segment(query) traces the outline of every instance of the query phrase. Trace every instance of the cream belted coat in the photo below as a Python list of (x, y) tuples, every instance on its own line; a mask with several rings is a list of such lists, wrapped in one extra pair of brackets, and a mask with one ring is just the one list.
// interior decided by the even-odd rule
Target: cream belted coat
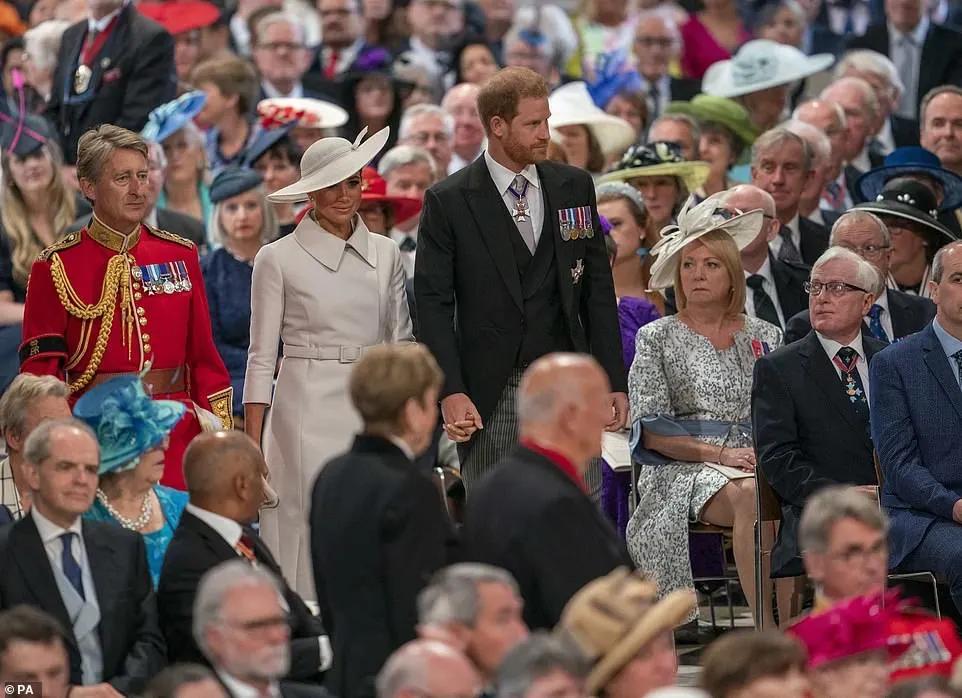
[[(252, 286), (250, 344), (245, 382), (244, 403), (269, 403), (261, 444), (280, 505), (261, 511), (261, 533), (290, 582), (305, 599), (315, 599), (308, 524), (313, 483), (323, 464), (348, 449), (362, 424), (348, 397), (348, 380), (353, 364), (367, 346), (414, 340), (405, 291), (405, 278), (399, 248), (391, 238), (370, 233), (359, 216), (355, 216), (355, 231), (346, 242), (322, 229), (311, 216), (305, 216), (292, 234), (264, 246), (255, 257)], [(284, 354), (274, 385), (280, 339)]]

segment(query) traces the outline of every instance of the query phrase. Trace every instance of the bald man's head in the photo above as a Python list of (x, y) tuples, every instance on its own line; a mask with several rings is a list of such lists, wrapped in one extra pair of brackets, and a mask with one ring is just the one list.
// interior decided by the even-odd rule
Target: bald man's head
[(250, 437), (239, 431), (203, 432), (193, 439), (184, 453), (183, 464), (185, 479), (191, 502), (203, 508), (232, 518), (256, 516), (256, 508), (251, 515), (250, 509), (254, 505), (248, 500), (263, 497), (261, 475), (266, 469), (262, 454)]
[(482, 681), (478, 673), (465, 656), (448, 645), (434, 640), (415, 640), (404, 645), (391, 655), (378, 675), (376, 682), (378, 698), (403, 698), (424, 695), (475, 695), (482, 687)]
[(733, 187), (727, 191), (724, 201), (729, 208), (736, 208), (744, 212), (760, 209), (768, 216), (775, 216), (775, 202), (770, 194), (758, 187), (748, 184), (741, 184)]

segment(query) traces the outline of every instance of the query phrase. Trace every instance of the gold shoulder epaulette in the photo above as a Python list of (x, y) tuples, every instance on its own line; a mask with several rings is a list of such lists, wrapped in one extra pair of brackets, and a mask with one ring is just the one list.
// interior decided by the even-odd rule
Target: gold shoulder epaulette
[(152, 234), (156, 236), (182, 245), (190, 249), (195, 249), (195, 244), (190, 240), (179, 235), (147, 225), (145, 225), (150, 232)]
[(68, 234), (63, 238), (48, 247), (41, 252), (38, 258), (41, 261), (48, 261), (53, 253), (63, 250), (78, 244), (81, 240), (81, 236), (79, 232), (73, 232)]

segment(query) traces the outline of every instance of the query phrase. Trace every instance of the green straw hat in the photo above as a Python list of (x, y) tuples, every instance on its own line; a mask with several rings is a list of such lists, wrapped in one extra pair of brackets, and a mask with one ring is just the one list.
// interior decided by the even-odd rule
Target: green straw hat
[(691, 116), (701, 123), (714, 122), (726, 127), (742, 141), (745, 147), (751, 146), (759, 134), (751, 123), (749, 113), (742, 105), (731, 99), (703, 94), (698, 94), (690, 101), (673, 101), (665, 108), (665, 113), (679, 113)]

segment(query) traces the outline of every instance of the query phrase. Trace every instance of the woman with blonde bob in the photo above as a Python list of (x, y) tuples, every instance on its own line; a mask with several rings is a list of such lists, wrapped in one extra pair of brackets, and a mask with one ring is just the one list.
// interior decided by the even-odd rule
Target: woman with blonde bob
[[(642, 326), (636, 341), (636, 354), (629, 373), (629, 395), (633, 420), (630, 439), (634, 460), (641, 464), (638, 492), (639, 502), (626, 529), (629, 550), (638, 568), (651, 573), (662, 593), (694, 587), (688, 549), (688, 523), (702, 522), (732, 529), (735, 559), (740, 581), (751, 604), (754, 600), (754, 481), (751, 476), (755, 466), (749, 414), (754, 360), (782, 344), (780, 329), (744, 314), (746, 288), (739, 250), (756, 238), (765, 220), (761, 209), (744, 213), (726, 207), (724, 192), (680, 211), (677, 225), (662, 230), (662, 239), (654, 248), (650, 285), (654, 290), (674, 286), (679, 313)], [(773, 622), (768, 611), (764, 623)]]

